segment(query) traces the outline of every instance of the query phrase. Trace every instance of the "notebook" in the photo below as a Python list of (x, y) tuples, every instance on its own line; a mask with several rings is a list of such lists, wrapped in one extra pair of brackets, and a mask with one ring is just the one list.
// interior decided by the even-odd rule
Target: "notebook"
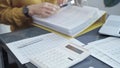
[(37, 16), (33, 16), (34, 23), (41, 26), (46, 27), (46, 28), (54, 30), (61, 33), (69, 36), (74, 37), (78, 34), (86, 29), (94, 23), (103, 15), (104, 15), (105, 12), (101, 11), (97, 8), (86, 6), (81, 7), (75, 6), (66, 6), (68, 7), (61, 8), (56, 14), (51, 16), (47, 18), (40, 18)]
[(109, 65), (113, 68), (120, 68), (120, 44), (119, 46), (120, 42), (120, 38), (114, 37), (109, 37), (104, 39), (96, 41), (90, 43), (86, 46), (84, 47), (87, 48), (91, 53), (91, 55), (100, 60)]
[(110, 15), (103, 26), (101, 28), (99, 31), (100, 34), (109, 35), (113, 36), (117, 36), (120, 37), (120, 16), (116, 15)]
[[(57, 55), (56, 56), (54, 56), (55, 54), (59, 54), (59, 56), (62, 56), (67, 58), (64, 58), (64, 59), (68, 59), (67, 57), (69, 56), (69, 60), (71, 62), (70, 59), (74, 59), (75, 58), (76, 60), (74, 61), (74, 63), (71, 64), (70, 62), (69, 65), (66, 66), (70, 66), (74, 64), (75, 64), (81, 61), (86, 58), (86, 57), (89, 56), (89, 52), (86, 49), (82, 48), (82, 45), (85, 45), (79, 41), (73, 38), (70, 39), (67, 39), (63, 37), (55, 34), (53, 33), (48, 33), (48, 34), (40, 35), (40, 36), (36, 36), (37, 37), (27, 38), (27, 39), (19, 40), (19, 41), (11, 42), (11, 43), (9, 43), (7, 45), (10, 50), (13, 52), (13, 53), (20, 62), (21, 64), (24, 64), (30, 62), (36, 65), (36, 63), (39, 64), (39, 63), (35, 62), (36, 60), (34, 58), (38, 58), (39, 60), (36, 61), (41, 61), (43, 63), (49, 64), (46, 62), (49, 60), (52, 62), (51, 59), (56, 60), (57, 61), (57, 60), (59, 61), (57, 58), (54, 58), (54, 57), (57, 57)], [(46, 59), (46, 61), (44, 61), (42, 60), (43, 58), (41, 59), (41, 58), (39, 58), (39, 55), (40, 57), (44, 57), (44, 60)], [(47, 57), (45, 58), (45, 56), (50, 56), (51, 59), (49, 59)], [(62, 54), (68, 54), (67, 57), (65, 55), (64, 56)], [(59, 59), (63, 59), (62, 57), (61, 58), (59, 57)], [(68, 47), (67, 45), (69, 45)], [(59, 53), (61, 53), (60, 55)], [(74, 54), (73, 56), (72, 54)], [(53, 56), (52, 58), (51, 56)], [(82, 57), (80, 58), (80, 56)], [(57, 63), (59, 63), (58, 61)], [(71, 55), (72, 55), (72, 58)], [(35, 61), (32, 60), (35, 60)], [(56, 52), (55, 51), (56, 50)], [(66, 51), (66, 50), (68, 50)], [(39, 67), (41, 67), (39, 66)], [(70, 50), (71, 49), (71, 50)], [(53, 52), (54, 52), (54, 53)], [(52, 54), (51, 54), (52, 53)], [(80, 53), (80, 54), (79, 54)], [(70, 55), (70, 56), (69, 55)], [(54, 64), (55, 64), (55, 63)], [(48, 65), (47, 65), (48, 66)], [(64, 67), (64, 66), (63, 67)], [(55, 68), (56, 68), (56, 67)]]

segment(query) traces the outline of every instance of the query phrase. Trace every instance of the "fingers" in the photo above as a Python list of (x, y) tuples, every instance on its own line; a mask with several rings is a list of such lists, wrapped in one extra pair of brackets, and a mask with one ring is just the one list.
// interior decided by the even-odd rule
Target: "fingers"
[(60, 5), (65, 3), (69, 0), (57, 0), (58, 5)]
[(29, 13), (32, 17), (34, 15), (38, 15), (42, 17), (46, 17), (50, 16), (54, 14), (58, 11), (60, 7), (59, 7), (56, 5), (54, 5), (50, 3), (43, 3), (39, 4), (31, 5), (28, 6), (29, 10)]
[(59, 7), (56, 5), (54, 5), (50, 3), (46, 3), (41, 7), (44, 9), (49, 11), (47, 12), (55, 12), (61, 7)]
[(43, 8), (39, 14), (36, 15), (39, 15), (44, 18), (47, 17), (51, 16), (51, 15), (55, 14), (56, 11), (53, 10), (48, 8)]
[(37, 15), (41, 17), (48, 17), (56, 13), (60, 8), (59, 6), (49, 3), (43, 3), (39, 4), (33, 5), (28, 6), (29, 10), (31, 10), (32, 14), (30, 15)]
[(42, 10), (41, 14), (42, 16), (43, 17), (48, 17), (54, 14), (58, 11), (59, 7), (56, 5), (54, 5), (50, 3), (43, 3), (41, 11)]
[(58, 0), (57, 3), (58, 1), (58, 5), (59, 5), (63, 4), (63, 0)]

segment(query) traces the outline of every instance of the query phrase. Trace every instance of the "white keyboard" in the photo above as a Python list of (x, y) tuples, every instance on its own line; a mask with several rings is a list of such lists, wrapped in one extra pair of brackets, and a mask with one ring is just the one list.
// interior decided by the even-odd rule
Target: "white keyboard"
[(30, 58), (30, 62), (37, 66), (39, 68), (68, 68), (73, 65), (81, 61), (90, 55), (89, 54), (87, 51), (86, 51), (82, 49), (75, 49), (73, 46), (69, 45), (65, 47), (59, 47), (48, 50), (38, 55), (33, 56)]

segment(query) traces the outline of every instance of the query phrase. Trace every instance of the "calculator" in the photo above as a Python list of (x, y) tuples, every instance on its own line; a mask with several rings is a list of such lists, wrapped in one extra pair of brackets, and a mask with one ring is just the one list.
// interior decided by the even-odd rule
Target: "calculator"
[(90, 55), (89, 51), (85, 49), (81, 46), (75, 45), (77, 44), (70, 43), (68, 44), (64, 44), (66, 45), (56, 47), (45, 51), (39, 54), (32, 56), (29, 58), (31, 63), (35, 65), (36, 67), (41, 68), (68, 68), (78, 63), (79, 62), (80, 62), (86, 58)]

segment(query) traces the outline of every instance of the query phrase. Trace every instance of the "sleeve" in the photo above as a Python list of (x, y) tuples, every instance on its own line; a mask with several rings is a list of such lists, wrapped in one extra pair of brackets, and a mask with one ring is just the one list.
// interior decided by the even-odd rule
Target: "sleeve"
[(14, 25), (18, 26), (18, 27), (23, 25), (27, 23), (29, 22), (27, 21), (32, 21), (32, 18), (29, 18), (24, 15), (22, 9), (23, 7), (18, 8), (16, 7), (12, 7), (11, 4), (10, 0), (0, 0), (0, 21), (4, 24), (10, 25)]
[(57, 4), (57, 0), (43, 0), (46, 2), (52, 3), (53, 4)]

